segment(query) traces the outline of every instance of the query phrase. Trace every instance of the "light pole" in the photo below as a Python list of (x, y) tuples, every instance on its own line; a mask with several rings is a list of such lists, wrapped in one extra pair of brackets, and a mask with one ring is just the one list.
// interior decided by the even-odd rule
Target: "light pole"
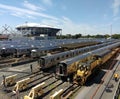
[(112, 39), (112, 23), (110, 26), (110, 33)]

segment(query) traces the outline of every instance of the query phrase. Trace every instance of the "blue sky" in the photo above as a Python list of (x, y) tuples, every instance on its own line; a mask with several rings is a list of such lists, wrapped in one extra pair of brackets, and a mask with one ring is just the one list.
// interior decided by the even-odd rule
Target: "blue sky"
[(110, 34), (110, 27), (112, 24), (112, 33), (120, 33), (120, 0), (0, 0), (0, 27), (1, 27), (6, 24), (14, 28), (17, 25), (25, 23), (25, 22), (36, 23), (44, 24), (58, 27), (63, 29), (62, 33), (65, 34), (73, 34), (82, 33), (83, 35), (92, 34)]

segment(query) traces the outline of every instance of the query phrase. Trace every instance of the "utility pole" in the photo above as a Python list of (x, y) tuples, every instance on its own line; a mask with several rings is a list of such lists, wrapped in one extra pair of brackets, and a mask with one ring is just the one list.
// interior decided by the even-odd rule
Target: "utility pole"
[(110, 26), (110, 33), (112, 39), (112, 23)]

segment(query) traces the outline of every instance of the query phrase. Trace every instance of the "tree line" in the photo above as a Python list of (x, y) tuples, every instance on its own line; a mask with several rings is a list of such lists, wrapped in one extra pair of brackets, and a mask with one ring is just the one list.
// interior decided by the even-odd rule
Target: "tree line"
[(70, 35), (72, 34), (61, 35), (57, 35), (57, 39), (68, 39), (72, 38), (72, 39), (85, 38), (105, 38), (105, 39), (109, 38), (120, 39), (120, 34), (115, 34), (111, 35), (107, 34), (103, 35), (98, 34), (96, 35), (88, 35), (90, 34), (83, 36), (83, 35), (79, 33), (80, 34)]

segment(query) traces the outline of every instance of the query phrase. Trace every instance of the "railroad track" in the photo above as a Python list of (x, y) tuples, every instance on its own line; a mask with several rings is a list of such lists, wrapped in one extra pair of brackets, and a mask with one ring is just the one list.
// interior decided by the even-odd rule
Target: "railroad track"
[[(25, 78), (30, 78), (30, 83), (29, 81), (27, 89), (24, 90), (20, 92), (20, 97), (25, 95), (27, 94), (25, 93), (29, 93), (30, 89), (36, 85), (46, 81), (52, 78), (54, 78), (53, 75), (54, 74), (44, 73), (44, 74), (41, 72), (37, 72), (37, 73), (29, 75), (26, 75), (22, 77), (20, 76), (16, 79), (18, 80), (16, 81), (21, 80)], [(12, 93), (14, 86), (15, 85), (7, 87), (5, 92), (9, 97), (14, 98), (15, 96), (13, 92)], [(25, 94), (23, 94), (24, 92)]]
[(13, 58), (11, 59), (6, 59), (0, 60), (0, 64), (3, 64), (9, 62), (7, 63), (12, 62), (16, 60), (16, 58)]
[[(17, 78), (17, 82), (18, 81), (25, 78), (30, 78), (30, 82), (26, 85), (29, 86), (24, 90), (20, 92), (19, 97), (22, 98), (26, 95), (28, 95), (31, 89), (37, 85), (43, 82), (45, 82), (45, 86), (43, 88), (44, 93), (40, 96), (40, 98), (47, 99), (53, 94), (54, 94), (54, 92), (59, 90), (61, 89), (65, 90), (64, 91), (62, 95), (63, 99), (65, 99), (69, 97), (73, 94), (74, 94), (75, 91), (73, 90), (76, 90), (80, 88), (80, 86), (77, 86), (73, 84), (71, 84), (67, 82), (63, 82), (60, 80), (55, 79), (54, 74), (55, 73), (47, 72), (49, 73), (45, 72), (43, 74), (40, 70), (40, 72), (37, 72), (33, 74), (23, 75), (22, 75)], [(14, 99), (15, 98), (15, 94), (12, 93), (13, 87), (14, 86), (11, 86), (6, 88), (7, 90), (7, 92), (5, 92), (8, 96)]]
[[(4, 64), (4, 66), (9, 64), (10, 65), (14, 63), (25, 61), (30, 60), (32, 60), (30, 61), (35, 60), (29, 57), (22, 57), (18, 58), (8, 57), (6, 58), (4, 58), (0, 59), (0, 66), (3, 66)], [(82, 43), (74, 44), (73, 43), (71, 48), (71, 44), (69, 44), (67, 45), (69, 51), (70, 50), (75, 49), (75, 47), (76, 45), (76, 48), (80, 48), (93, 45), (97, 44), (101, 44), (96, 42), (90, 42), (92, 43), (88, 42), (87, 43), (83, 44), (85, 43), (80, 44)], [(59, 51), (54, 51), (50, 53), (53, 54), (54, 54), (66, 51), (65, 49), (62, 51), (57, 50)], [(65, 44), (63, 48), (67, 46), (66, 45)], [(74, 46), (73, 47), (73, 45), (74, 45)]]
[[(39, 97), (40, 98), (44, 99), (48, 99), (53, 93), (54, 95), (54, 92), (60, 90), (60, 89), (64, 89), (64, 92), (66, 92), (66, 95), (63, 96), (65, 97), (70, 91), (72, 87), (72, 90), (75, 89), (75, 85), (71, 84), (67, 82), (62, 82), (61, 80), (55, 79), (54, 74), (49, 73), (35, 72), (37, 73), (26, 76), (21, 77), (21, 79), (20, 77), (16, 80), (20, 79), (18, 80), (25, 78), (29, 78), (28, 77), (31, 79), (29, 83), (28, 82), (28, 86), (27, 89), (26, 89), (22, 91), (20, 91), (19, 96), (20, 97), (22, 98), (26, 95), (28, 95), (32, 87), (33, 87), (43, 82), (45, 82), (45, 86), (43, 88), (44, 94)], [(13, 99), (17, 96), (12, 92), (14, 87), (15, 86), (9, 86), (11, 87), (7, 87), (5, 93), (5, 94)]]
[(11, 66), (15, 66), (28, 63), (35, 61), (37, 61), (35, 59), (27, 58), (12, 58), (10, 59), (6, 59), (2, 61), (0, 61), (0, 68), (11, 67)]
[(75, 94), (77, 93), (80, 88), (83, 88), (83, 86), (73, 85), (73, 86), (67, 89), (67, 90), (63, 92), (64, 94), (62, 96), (63, 99), (69, 99), (67, 98), (72, 99), (73, 99)]

